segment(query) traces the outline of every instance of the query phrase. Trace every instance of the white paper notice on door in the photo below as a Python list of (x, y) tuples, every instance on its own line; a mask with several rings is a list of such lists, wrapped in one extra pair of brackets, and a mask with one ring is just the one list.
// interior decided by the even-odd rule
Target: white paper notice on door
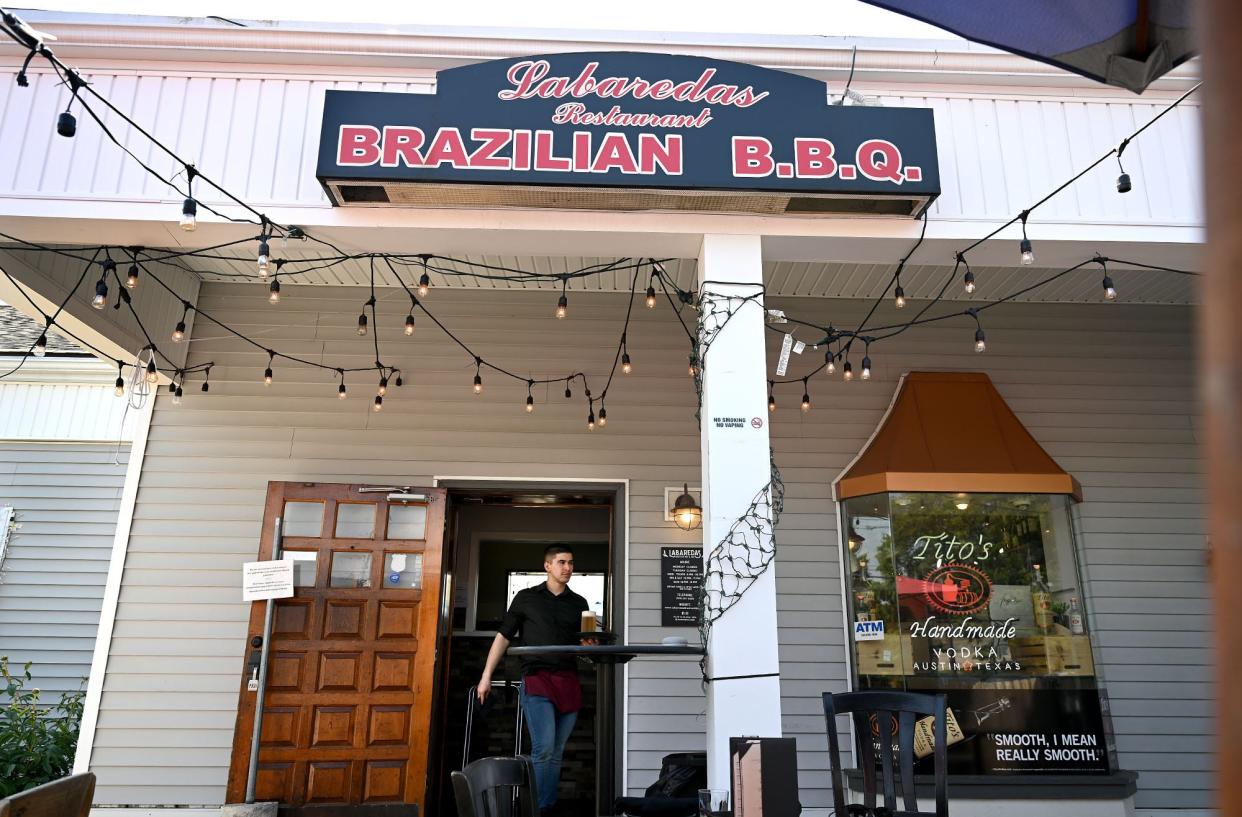
[(249, 601), (288, 598), (294, 595), (293, 560), (268, 561), (249, 562), (243, 564), (243, 601)]

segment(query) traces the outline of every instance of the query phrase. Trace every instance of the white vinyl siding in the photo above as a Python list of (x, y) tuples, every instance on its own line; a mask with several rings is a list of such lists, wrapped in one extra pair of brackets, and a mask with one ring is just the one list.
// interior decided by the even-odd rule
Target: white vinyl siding
[[(525, 385), (484, 370), (484, 394), (471, 393), (472, 361), (427, 320), (411, 339), (401, 333), (405, 295), (384, 290), (379, 305), (384, 361), (404, 369), (405, 387), (390, 388), (382, 414), (370, 412), (376, 376), (348, 375), (349, 400), (336, 400), (336, 376), (277, 360), (273, 386), (261, 384), (267, 354), (225, 337), (194, 343), (191, 364), (213, 361), (211, 394), (201, 396), (192, 378), (180, 408), (159, 396), (144, 462), (92, 760), (99, 804), (218, 804), (223, 801), (249, 606), (240, 601), (239, 566), (255, 555), (268, 480), (426, 483), (435, 475), (630, 480), (627, 637), (638, 644), (693, 632), (659, 627), (659, 547), (698, 541), (663, 519), (664, 487), (697, 481), (700, 455), (693, 386), (686, 374), (687, 339), (667, 308), (636, 308), (628, 339), (635, 373), (613, 380), (607, 428), (588, 433), (580, 382), (567, 402), (561, 383), (535, 389), (536, 412), (524, 413)], [(800, 384), (779, 388), (771, 438), (787, 489), (776, 563), (784, 729), (799, 740), (801, 801), (808, 808), (829, 804), (819, 693), (847, 686), (833, 479), (863, 445), (884, 412), (901, 371), (923, 368), (985, 370), (1041, 445), (1084, 484), (1085, 501), (1076, 511), (1099, 667), (1109, 688), (1123, 767), (1140, 771), (1139, 807), (1208, 805), (1208, 657), (1203, 631), (1208, 625), (1203, 558), (1204, 510), (1194, 413), (1191, 310), (1179, 307), (1022, 304), (987, 311), (988, 353), (972, 353), (973, 325), (965, 320), (919, 328), (872, 348), (875, 378), (867, 383), (814, 378), (810, 386), (816, 409), (804, 415), (797, 408)], [(598, 397), (611, 362), (626, 306), (625, 296), (577, 293), (564, 322), (552, 319), (553, 300), (540, 293), (438, 290), (426, 300), (433, 312), (482, 355), (537, 378), (585, 370)], [(277, 309), (250, 286), (205, 284), (200, 306), (241, 326), (268, 331), (280, 351), (362, 367), (374, 360), (372, 341), (353, 332), (364, 290), (290, 286)], [(663, 753), (703, 747), (704, 698), (694, 660), (638, 660), (628, 665), (628, 790), (637, 794), (655, 779)], [(853, 326), (866, 307), (858, 301), (791, 299), (774, 304), (801, 318)], [(810, 350), (790, 366), (794, 373), (816, 366), (823, 355)]]
[[(327, 199), (315, 176), (325, 89), (431, 93), (434, 87), (434, 71), (389, 80), (313, 79), (275, 65), (256, 77), (249, 66), (219, 65), (215, 77), (189, 71), (152, 72), (148, 63), (137, 77), (130, 68), (100, 68), (84, 72), (94, 89), (127, 111), (180, 156), (186, 157), (240, 198), (261, 209), (282, 206), (327, 206)], [(879, 89), (885, 105), (932, 108), (935, 112), (939, 165), (944, 191), (931, 210), (932, 220), (1006, 220), (1048, 191), (1050, 181), (1066, 178), (1087, 165), (1161, 110), (1174, 96), (1139, 99), (1097, 86), (1088, 95), (1042, 88), (994, 86), (978, 93), (945, 86), (914, 86), (905, 90)], [(83, 217), (94, 217), (97, 200), (165, 201), (171, 221), (179, 212), (180, 195), (135, 166), (90, 123), (84, 122), (73, 140), (47, 138), (58, 111), (64, 109), (68, 93), (53, 74), (34, 68), (28, 89), (0, 81), (0, 148), (16, 159), (0, 171), (0, 190), (8, 194), (80, 201)], [(1105, 162), (1070, 192), (1051, 201), (1040, 213), (1041, 219), (1069, 223), (1182, 226), (1200, 225), (1198, 105), (1192, 98), (1128, 147), (1123, 160), (1136, 182), (1130, 195), (1114, 195), (1116, 162)], [(118, 137), (145, 156), (150, 144), (127, 128), (118, 129)], [(194, 191), (205, 204), (223, 204), (218, 193), (202, 183)], [(170, 176), (180, 170), (158, 155), (156, 168)]]
[(44, 703), (54, 702), (63, 692), (78, 690), (89, 673), (130, 444), (58, 443), (0, 440), (0, 504), (14, 507), (16, 525), (0, 568), (0, 655), (7, 656), (15, 673), (26, 661), (33, 662), (31, 685), (41, 688)]

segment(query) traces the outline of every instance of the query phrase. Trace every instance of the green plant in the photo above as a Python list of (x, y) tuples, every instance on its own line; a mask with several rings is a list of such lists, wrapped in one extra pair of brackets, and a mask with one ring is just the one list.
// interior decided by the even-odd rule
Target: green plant
[(41, 692), (38, 688), (25, 688), (32, 679), (29, 662), (25, 664), (22, 673), (11, 675), (7, 657), (0, 657), (0, 683), (4, 684), (3, 695), (0, 699), (0, 797), (6, 797), (67, 775), (71, 773), (84, 703), (85, 693), (80, 690), (65, 694), (55, 706), (41, 705), (39, 701)]

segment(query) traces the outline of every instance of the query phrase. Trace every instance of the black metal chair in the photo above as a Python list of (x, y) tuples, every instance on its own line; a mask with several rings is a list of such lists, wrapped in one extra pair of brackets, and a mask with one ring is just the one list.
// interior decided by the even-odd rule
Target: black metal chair
[(538, 799), (535, 785), (533, 764), (528, 756), (492, 757), (482, 758), (469, 764), (461, 771), (452, 771), (451, 776), (459, 817), (538, 817)]
[[(948, 817), (946, 704), (945, 696), (894, 691), (878, 690), (835, 694), (822, 693), (826, 721), (835, 812), (840, 817)], [(914, 774), (916, 720), (933, 715), (935, 812), (919, 812), (915, 791)], [(864, 782), (864, 804), (847, 806), (840, 759), (836, 715), (852, 715), (859, 748), (859, 758)], [(883, 782), (884, 807), (876, 809), (877, 749)], [(901, 790), (904, 810), (897, 810), (894, 765), (899, 767)], [(893, 757), (895, 747), (899, 758)]]

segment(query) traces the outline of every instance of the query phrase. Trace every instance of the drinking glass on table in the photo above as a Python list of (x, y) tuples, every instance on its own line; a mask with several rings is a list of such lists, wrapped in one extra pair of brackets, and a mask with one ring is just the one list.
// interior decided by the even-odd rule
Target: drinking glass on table
[(729, 801), (731, 793), (726, 789), (699, 789), (698, 794), (698, 801), (699, 817), (721, 817), (730, 813)]

